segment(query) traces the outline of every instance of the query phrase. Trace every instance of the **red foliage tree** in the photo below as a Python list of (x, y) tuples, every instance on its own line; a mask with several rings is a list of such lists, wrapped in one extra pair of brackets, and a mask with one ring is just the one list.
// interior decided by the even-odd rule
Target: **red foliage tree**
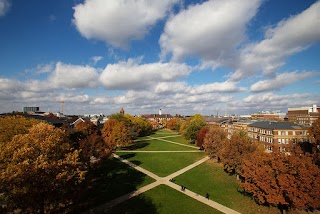
[(200, 147), (201, 148), (203, 148), (203, 145), (206, 133), (210, 130), (209, 129), (208, 127), (204, 127), (198, 132), (196, 140), (196, 145)]
[(227, 136), (223, 129), (222, 129), (219, 127), (211, 127), (207, 133), (206, 133), (204, 141), (203, 146), (206, 152), (211, 156), (215, 156), (219, 158), (219, 153), (224, 145), (228, 139), (227, 140)]
[(242, 162), (242, 160), (252, 153), (256, 150), (257, 150), (258, 146), (252, 139), (248, 137), (246, 133), (243, 131), (239, 131), (241, 132), (237, 132), (232, 135), (230, 140), (226, 141), (222, 148), (220, 152), (220, 156), (224, 165), (225, 170), (230, 173), (232, 173), (236, 172), (237, 168)]
[(320, 202), (320, 170), (312, 161), (311, 157), (304, 154), (299, 150), (290, 154), (290, 155), (278, 152), (272, 153), (264, 153), (260, 151), (253, 153), (243, 160), (243, 164), (239, 168), (239, 172), (243, 179), (240, 184), (246, 192), (250, 192), (256, 201), (261, 204), (266, 204), (279, 207), (281, 210), (294, 209), (310, 209), (310, 210), (319, 208)]

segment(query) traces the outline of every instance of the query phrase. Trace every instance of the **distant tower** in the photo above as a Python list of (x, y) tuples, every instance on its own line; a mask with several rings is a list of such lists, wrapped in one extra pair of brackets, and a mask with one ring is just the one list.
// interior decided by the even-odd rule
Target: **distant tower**
[(159, 113), (159, 115), (162, 115), (162, 112), (160, 108)]
[(120, 110), (120, 114), (124, 115), (124, 109), (122, 107)]
[(60, 101), (61, 105), (61, 114), (64, 115), (64, 100), (62, 100)]

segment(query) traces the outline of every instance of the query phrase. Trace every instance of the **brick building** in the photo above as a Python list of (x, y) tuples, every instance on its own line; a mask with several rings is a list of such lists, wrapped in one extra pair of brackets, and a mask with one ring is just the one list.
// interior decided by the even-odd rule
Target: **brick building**
[(319, 118), (320, 118), (320, 108), (316, 106), (318, 105), (313, 105), (312, 107), (308, 107), (292, 108), (288, 108), (288, 115), (287, 113), (288, 121), (291, 122), (297, 123), (299, 124), (311, 126), (313, 122)]
[(273, 146), (279, 149), (279, 151), (284, 151), (287, 146), (291, 143), (301, 142), (308, 141), (308, 128), (304, 126), (289, 122), (278, 122), (264, 121), (260, 121), (250, 124), (247, 128), (248, 136), (252, 138), (257, 140), (262, 143), (267, 151), (272, 151)]

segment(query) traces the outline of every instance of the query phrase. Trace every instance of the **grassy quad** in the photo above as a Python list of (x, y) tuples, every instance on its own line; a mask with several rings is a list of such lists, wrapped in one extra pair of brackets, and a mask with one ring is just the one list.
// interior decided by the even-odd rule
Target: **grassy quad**
[(177, 213), (191, 214), (195, 213), (200, 214), (206, 214), (210, 213), (215, 214), (220, 212), (179, 192), (169, 187), (164, 185), (159, 186), (131, 199), (120, 204), (112, 208), (108, 213), (159, 213), (163, 214), (168, 213), (168, 214)]
[(190, 190), (199, 194), (205, 196), (206, 193), (209, 193), (210, 199), (237, 211), (241, 213), (266, 213), (271, 214), (275, 213), (280, 213), (278, 209), (261, 206), (257, 205), (250, 197), (244, 196), (241, 192), (241, 187), (237, 183), (235, 176), (230, 176), (223, 171), (223, 167), (213, 161), (208, 161), (175, 178), (175, 183), (186, 186)]
[(79, 194), (79, 198), (75, 204), (77, 205), (73, 208), (73, 212), (76, 213), (82, 212), (90, 208), (96, 207), (109, 201), (116, 198), (128, 193), (136, 190), (142, 187), (155, 181), (155, 180), (127, 165), (114, 158), (106, 161), (98, 168), (92, 170), (88, 176), (92, 177), (94, 178), (93, 182), (89, 184), (84, 186)]
[(196, 146), (196, 145), (191, 143), (191, 141), (186, 139), (182, 136), (180, 135), (181, 136), (169, 137), (171, 138), (166, 138), (166, 140), (168, 140), (182, 144)]
[(140, 166), (145, 169), (154, 173), (162, 177), (169, 175), (205, 157), (205, 154), (201, 152), (193, 153), (133, 153), (127, 152), (129, 153), (116, 153), (120, 156), (125, 159), (127, 159), (133, 163)]
[(129, 146), (125, 147), (123, 147), (119, 150), (128, 150), (147, 151), (176, 151), (193, 150), (197, 150), (197, 149), (171, 143), (159, 140), (153, 139), (151, 140), (144, 140), (135, 142)]

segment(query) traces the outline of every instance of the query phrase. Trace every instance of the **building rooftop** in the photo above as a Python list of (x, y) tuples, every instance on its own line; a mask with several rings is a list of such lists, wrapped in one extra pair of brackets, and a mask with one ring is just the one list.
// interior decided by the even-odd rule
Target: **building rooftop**
[(254, 127), (268, 129), (294, 129), (298, 130), (302, 129), (306, 129), (306, 127), (301, 125), (296, 124), (291, 122), (281, 122), (263, 121), (258, 121), (260, 122), (255, 122), (249, 125), (250, 127)]

